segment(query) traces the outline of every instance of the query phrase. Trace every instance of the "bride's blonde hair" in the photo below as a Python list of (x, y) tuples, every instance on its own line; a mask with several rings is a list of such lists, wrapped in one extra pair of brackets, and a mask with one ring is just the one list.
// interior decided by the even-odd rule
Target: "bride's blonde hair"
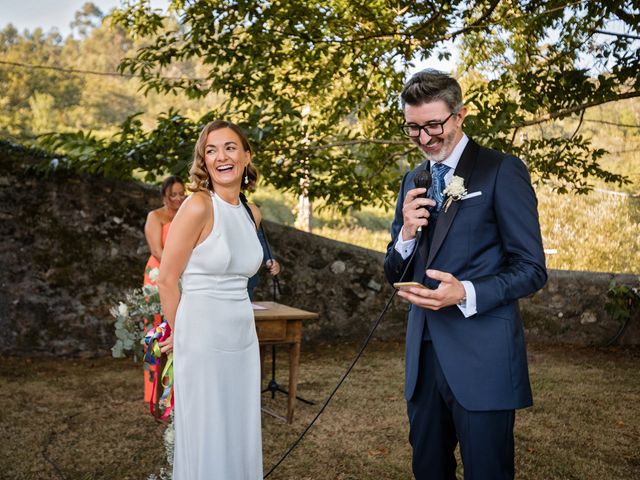
[[(191, 192), (206, 191), (213, 191), (213, 185), (205, 163), (205, 148), (208, 135), (213, 131), (224, 128), (228, 128), (234, 131), (240, 137), (244, 151), (253, 154), (248, 138), (239, 126), (231, 122), (220, 120), (216, 120), (209, 123), (203, 128), (195, 145), (193, 161), (189, 171), (191, 181), (188, 187)], [(255, 187), (258, 177), (257, 169), (250, 162), (246, 168), (246, 174), (249, 180), (247, 185), (244, 181), (244, 174), (241, 183), (241, 189), (253, 191)]]

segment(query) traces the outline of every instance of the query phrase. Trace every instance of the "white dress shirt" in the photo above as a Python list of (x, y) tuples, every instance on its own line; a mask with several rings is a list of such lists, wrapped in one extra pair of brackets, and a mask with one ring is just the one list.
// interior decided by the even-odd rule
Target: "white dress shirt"
[[(450, 156), (445, 159), (441, 163), (449, 167), (444, 179), (447, 186), (451, 180), (463, 152), (469, 140), (465, 133), (453, 150)], [(465, 300), (457, 305), (465, 317), (469, 317), (477, 313), (476, 294), (475, 289), (471, 281), (463, 280), (461, 282), (465, 290)], [(415, 247), (416, 242), (415, 238), (405, 241), (403, 239), (402, 228), (400, 232), (394, 248), (402, 256), (403, 260), (408, 258), (412, 253)], [(430, 160), (430, 168), (432, 168), (435, 162)]]

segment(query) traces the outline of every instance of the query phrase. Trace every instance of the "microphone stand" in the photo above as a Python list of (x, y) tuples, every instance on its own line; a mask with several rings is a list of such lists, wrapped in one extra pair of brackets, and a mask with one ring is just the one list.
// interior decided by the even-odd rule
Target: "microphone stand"
[[(278, 384), (276, 380), (276, 345), (274, 344), (271, 351), (272, 359), (271, 372), (272, 376), (266, 388), (260, 393), (271, 392), (271, 398), (274, 399), (276, 391), (277, 392), (283, 393), (288, 395), (289, 392)], [(277, 294), (281, 292), (278, 275), (272, 275), (273, 291), (272, 299), (274, 303), (277, 301)], [(260, 228), (264, 241), (268, 259), (272, 262), (274, 261), (266, 234), (262, 222), (259, 228)], [(308, 400), (296, 395), (296, 399), (310, 405), (314, 405), (314, 402)]]

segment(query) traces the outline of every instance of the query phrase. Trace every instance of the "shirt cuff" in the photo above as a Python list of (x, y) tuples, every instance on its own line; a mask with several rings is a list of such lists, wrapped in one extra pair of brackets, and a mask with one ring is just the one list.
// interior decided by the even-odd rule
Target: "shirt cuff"
[(404, 241), (402, 235), (403, 227), (402, 227), (396, 241), (395, 245), (395, 249), (401, 256), (403, 260), (406, 260), (412, 253), (415, 247), (416, 242), (415, 238)]
[(465, 299), (457, 305), (460, 310), (465, 318), (475, 315), (477, 313), (476, 292), (472, 282), (468, 281), (461, 281), (462, 284), (465, 290)]

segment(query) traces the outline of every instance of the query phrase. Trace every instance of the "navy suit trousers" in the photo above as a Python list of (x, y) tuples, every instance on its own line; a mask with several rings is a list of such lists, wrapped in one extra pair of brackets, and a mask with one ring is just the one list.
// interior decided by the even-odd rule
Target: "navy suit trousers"
[(418, 380), (414, 394), (407, 404), (410, 427), (410, 440), (413, 450), (413, 472), (416, 480), (456, 480), (456, 463), (454, 451), (459, 441), (464, 471), (464, 480), (512, 480), (514, 476), (514, 443), (513, 432), (515, 417), (515, 410), (485, 411), (467, 411), (455, 399), (444, 376), (431, 342), (424, 341), (421, 348)]

